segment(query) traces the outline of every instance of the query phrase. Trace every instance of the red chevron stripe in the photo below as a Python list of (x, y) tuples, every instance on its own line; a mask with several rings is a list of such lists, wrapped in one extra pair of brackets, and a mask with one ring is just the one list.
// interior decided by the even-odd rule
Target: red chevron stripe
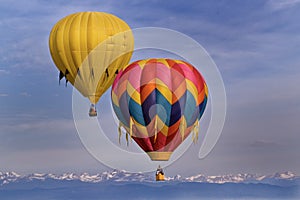
[(166, 59), (167, 62), (170, 68), (171, 67), (172, 68), (175, 63), (176, 65), (176, 62), (175, 61), (170, 59)]
[(154, 139), (155, 136), (152, 136), (148, 138), (143, 138), (133, 137), (133, 138), (145, 152), (154, 151), (162, 152), (165, 151), (169, 151), (173, 152), (182, 142), (187, 137), (191, 131), (193, 127), (192, 125), (185, 130), (185, 132), (183, 140), (182, 139), (181, 135), (178, 131), (176, 134), (172, 134), (171, 136), (167, 136), (167, 137), (160, 132), (157, 133), (157, 137), (155, 142)]
[(202, 76), (195, 67), (194, 67), (190, 64), (186, 62), (184, 62), (191, 70), (193, 74), (193, 75), (195, 78), (198, 84), (195, 84), (196, 88), (197, 86), (198, 91), (199, 91), (203, 90), (201, 89), (204, 88), (204, 84), (202, 83), (206, 83), (205, 82)]

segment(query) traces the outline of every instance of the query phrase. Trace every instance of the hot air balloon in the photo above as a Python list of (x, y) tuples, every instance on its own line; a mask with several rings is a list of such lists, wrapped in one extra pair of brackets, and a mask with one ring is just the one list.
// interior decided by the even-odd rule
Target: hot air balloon
[(134, 62), (120, 71), (113, 84), (111, 94), (112, 103), (114, 111), (119, 120), (119, 138), (125, 129), (127, 139), (130, 137), (147, 153), (152, 160), (168, 160), (173, 152), (192, 131), (193, 133), (193, 140), (197, 140), (198, 136), (199, 121), (205, 109), (208, 96), (208, 90), (205, 81), (199, 72), (190, 64), (184, 61), (169, 59), (147, 59)]
[(95, 105), (104, 92), (110, 87), (118, 71), (129, 63), (133, 51), (134, 41), (130, 27), (122, 20), (114, 15), (102, 12), (79, 12), (65, 17), (56, 23), (52, 29), (49, 38), (49, 47), (52, 58), (59, 71), (59, 81), (65, 76), (66, 82), (69, 82), (85, 97), (89, 99), (91, 103), (90, 116), (97, 116)]

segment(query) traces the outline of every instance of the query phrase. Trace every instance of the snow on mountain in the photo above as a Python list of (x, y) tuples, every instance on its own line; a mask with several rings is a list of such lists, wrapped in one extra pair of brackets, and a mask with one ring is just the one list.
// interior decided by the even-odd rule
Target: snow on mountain
[(287, 172), (281, 173), (277, 173), (269, 177), (269, 178), (284, 179), (293, 179), (297, 176), (293, 173), (288, 171)]
[[(117, 182), (154, 182), (154, 174), (134, 173), (127, 172), (123, 170), (112, 170), (114, 171), (100, 173), (91, 175), (87, 173), (78, 174), (70, 173), (66, 173), (59, 175), (51, 174), (35, 173), (23, 176), (18, 174), (14, 172), (6, 172), (4, 173), (0, 172), (0, 185), (5, 185), (10, 183), (21, 182), (44, 181), (50, 180), (57, 181), (77, 181), (91, 183), (96, 183), (108, 181)], [(185, 178), (179, 175), (172, 177), (166, 177), (166, 182), (188, 182), (211, 183), (223, 184), (226, 183), (264, 183), (276, 185), (296, 184), (300, 184), (300, 177), (291, 172), (285, 172), (281, 173), (277, 173), (272, 175), (265, 176), (267, 175), (244, 174), (230, 175), (206, 176), (202, 174), (197, 175), (188, 177)]]
[(44, 181), (48, 180), (69, 181), (78, 181), (91, 183), (95, 183), (107, 181), (123, 182), (121, 181), (142, 182), (152, 181), (155, 179), (151, 176), (146, 175), (148, 174), (138, 173), (132, 173), (124, 171), (112, 170), (114, 171), (109, 172), (105, 172), (97, 174), (91, 175), (87, 173), (78, 174), (72, 173), (66, 173), (59, 175), (51, 174), (35, 173), (23, 176), (13, 172), (0, 173), (0, 185), (4, 185), (10, 183), (23, 181), (27, 182), (32, 181)]
[(197, 175), (184, 178), (179, 175), (177, 175), (173, 177), (167, 177), (166, 180), (169, 181), (174, 181), (193, 182), (214, 183), (222, 184), (225, 183), (268, 183), (270, 184), (275, 182), (276, 181), (292, 181), (296, 180), (300, 181), (300, 177), (291, 172), (284, 172), (282, 173), (278, 173), (271, 175), (267, 175), (245, 174), (240, 174), (234, 175), (230, 174), (228, 175), (206, 176), (202, 174)]
[(267, 184), (284, 186), (291, 185), (299, 185), (300, 183), (300, 177), (291, 172), (284, 172), (282, 173), (276, 173), (272, 175), (268, 175), (246, 174), (241, 174), (233, 175), (231, 174), (227, 175), (209, 176), (199, 175), (188, 177), (182, 180), (182, 181), (189, 182), (193, 182), (214, 183), (222, 184), (227, 183), (263, 183)]

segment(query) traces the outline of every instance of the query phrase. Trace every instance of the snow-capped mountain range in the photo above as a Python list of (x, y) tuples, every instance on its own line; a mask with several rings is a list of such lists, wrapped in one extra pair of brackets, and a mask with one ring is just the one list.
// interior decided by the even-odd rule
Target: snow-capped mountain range
[[(89, 183), (112, 182), (153, 182), (154, 178), (153, 174), (145, 173), (132, 173), (121, 170), (112, 170), (114, 171), (100, 173), (91, 175), (87, 173), (78, 174), (70, 173), (66, 173), (59, 175), (51, 174), (35, 173), (28, 175), (20, 175), (14, 172), (6, 172), (4, 173), (0, 172), (0, 186), (7, 185), (13, 183), (18, 183), (38, 181), (44, 182), (47, 181), (76, 181)], [(291, 172), (285, 172), (283, 173), (278, 173), (271, 175), (240, 174), (234, 175), (229, 175), (207, 176), (200, 174), (194, 176), (186, 177), (182, 177), (179, 175), (172, 177), (166, 177), (166, 182), (189, 182), (212, 183), (220, 184), (229, 183), (262, 183), (276, 185), (300, 185), (300, 177)]]

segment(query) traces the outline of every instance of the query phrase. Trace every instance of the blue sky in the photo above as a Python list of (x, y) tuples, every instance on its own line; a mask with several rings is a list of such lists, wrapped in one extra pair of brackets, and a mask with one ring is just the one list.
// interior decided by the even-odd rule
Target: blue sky
[(0, 6), (0, 148), (0, 171), (16, 171), (20, 173), (82, 171), (94, 172), (108, 170), (89, 154), (79, 140), (72, 117), (72, 87), (58, 86), (57, 71), (51, 59), (48, 48), (48, 36), (53, 25), (64, 16), (79, 11), (99, 11), (112, 13), (123, 19), (133, 28), (152, 26), (174, 29), (192, 37), (204, 47), (215, 61), (223, 77), (228, 99), (228, 112), (223, 132), (217, 145), (209, 156), (203, 160), (198, 160), (197, 155), (200, 146), (193, 146), (177, 161), (168, 168), (170, 174), (179, 173), (189, 175), (197, 173), (216, 174), (237, 173), (241, 172), (270, 173), (289, 170), (300, 174), (299, 146), (300, 92), (300, 59), (298, 55), (300, 47), (300, 0), (264, 0), (235, 1), (231, 0), (207, 1), (186, 0), (170, 1), (147, 0), (115, 1), (78, 0), (70, 1), (54, 0), (50, 2), (43, 0), (2, 0)]

